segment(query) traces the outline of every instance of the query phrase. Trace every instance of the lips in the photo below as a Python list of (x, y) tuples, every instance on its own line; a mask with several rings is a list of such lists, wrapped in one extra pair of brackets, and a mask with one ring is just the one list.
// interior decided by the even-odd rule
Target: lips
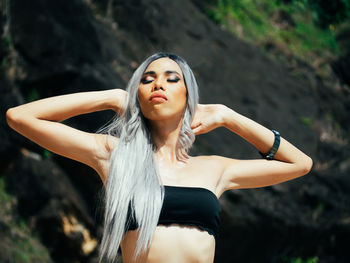
[(153, 94), (151, 95), (149, 100), (152, 100), (154, 98), (162, 98), (166, 100), (167, 100), (167, 98), (164, 94), (158, 93)]

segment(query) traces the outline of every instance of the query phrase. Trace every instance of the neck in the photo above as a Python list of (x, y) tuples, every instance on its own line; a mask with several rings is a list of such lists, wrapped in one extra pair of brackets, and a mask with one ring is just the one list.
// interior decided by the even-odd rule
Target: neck
[(158, 160), (166, 163), (173, 164), (177, 161), (176, 154), (176, 148), (177, 142), (180, 132), (182, 125), (182, 118), (178, 118), (180, 119), (174, 120), (175, 119), (169, 120), (151, 121), (151, 126), (150, 124), (151, 129), (152, 139), (154, 144), (156, 148), (155, 154)]

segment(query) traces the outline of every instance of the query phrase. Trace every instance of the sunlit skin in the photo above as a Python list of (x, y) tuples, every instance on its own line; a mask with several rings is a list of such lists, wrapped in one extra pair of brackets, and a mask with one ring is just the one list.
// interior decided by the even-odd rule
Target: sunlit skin
[[(168, 58), (161, 58), (152, 62), (146, 69), (140, 83), (138, 91), (138, 95), (140, 106), (142, 113), (150, 123), (151, 132), (153, 141), (157, 149), (156, 155), (161, 159), (174, 164), (176, 159), (175, 148), (176, 142), (181, 126), (183, 116), (186, 108), (186, 103), (187, 91), (183, 75), (180, 67), (176, 62)], [(150, 97), (155, 94), (160, 94), (165, 95), (167, 99), (159, 98), (150, 100)]]
[[(258, 188), (277, 184), (291, 180), (309, 173), (313, 164), (312, 159), (281, 136), (280, 145), (273, 160), (258, 159), (244, 160), (215, 155), (190, 156), (186, 159), (177, 160), (176, 155), (176, 146), (186, 105), (186, 95), (187, 91), (183, 77), (183, 73), (177, 63), (168, 58), (161, 58), (152, 62), (147, 68), (138, 89), (139, 101), (142, 113), (148, 121), (155, 149), (155, 159), (161, 180), (164, 185), (205, 188), (211, 191), (219, 198), (226, 190), (237, 189)], [(111, 109), (118, 113), (124, 111), (123, 106), (128, 94), (121, 89), (74, 93), (42, 99), (11, 108), (6, 113), (6, 120), (10, 127), (37, 144), (52, 152), (88, 165), (96, 171), (105, 185), (109, 173), (110, 159), (113, 149), (117, 147), (119, 138), (102, 134), (89, 133), (64, 125), (61, 121), (78, 115), (102, 110)], [(207, 232), (193, 226), (173, 224), (169, 226), (158, 225), (149, 250), (139, 258), (138, 263), (214, 263), (215, 238)], [(268, 153), (274, 141), (274, 134), (269, 129), (222, 104), (199, 104), (190, 127), (196, 136), (206, 133), (219, 127), (223, 127), (238, 135), (256, 148), (259, 152)], [(132, 259), (139, 231), (135, 230), (126, 233), (121, 244), (123, 263), (136, 263)], [(149, 99), (154, 94), (166, 95), (167, 99)], [(234, 153), (235, 145), (231, 145)]]
[[(168, 58), (162, 58), (151, 63), (144, 72), (155, 72), (150, 75), (146, 74), (142, 79), (138, 92), (142, 113), (150, 122), (153, 141), (158, 148), (155, 154), (162, 182), (166, 185), (197, 186), (209, 189), (219, 198), (226, 189), (233, 188), (240, 188), (237, 182), (245, 184), (249, 187), (254, 185), (258, 187), (271, 184), (284, 179), (280, 178), (267, 177), (268, 171), (261, 178), (256, 171), (262, 168), (266, 160), (248, 161), (231, 160), (227, 158), (216, 156), (190, 156), (186, 161), (176, 159), (175, 151), (176, 143), (181, 126), (181, 122), (186, 105), (186, 89), (180, 69), (176, 62)], [(172, 262), (190, 262), (212, 263), (214, 259), (215, 249), (215, 238), (207, 233), (195, 227), (174, 224), (169, 226), (158, 225), (150, 248), (147, 253), (139, 258), (139, 262), (155, 263)], [(221, 104), (199, 104), (191, 127), (196, 135), (208, 132), (222, 125), (231, 130), (239, 131), (235, 126), (234, 118), (242, 118), (242, 123), (249, 120)], [(121, 245), (124, 263), (131, 263), (137, 239), (138, 232), (136, 230), (127, 232)], [(270, 141), (261, 152), (266, 152), (273, 141), (270, 131), (259, 124), (253, 123), (252, 128), (259, 129), (264, 128), (261, 132), (266, 134)], [(167, 95), (168, 100), (161, 99), (153, 101), (149, 101), (150, 95), (157, 92)], [(230, 174), (240, 172), (251, 174), (247, 177), (237, 176), (230, 182), (230, 176), (224, 177), (227, 172), (227, 166)], [(277, 162), (271, 166), (276, 165), (276, 171), (288, 168), (281, 166), (281, 162)], [(282, 138), (281, 147), (285, 146), (286, 151), (291, 145)], [(289, 172), (298, 172), (298, 166), (291, 167)], [(166, 71), (176, 71), (181, 74), (165, 74)], [(177, 82), (173, 83), (168, 80), (180, 78)], [(291, 146), (290, 150), (296, 154), (295, 148)], [(231, 165), (236, 161), (242, 165)], [(279, 158), (284, 160), (283, 151)], [(256, 140), (254, 144), (260, 144)]]
[[(175, 152), (176, 143), (181, 127), (183, 115), (186, 108), (186, 95), (187, 91), (181, 69), (176, 62), (168, 58), (161, 58), (152, 62), (146, 69), (139, 86), (138, 94), (141, 110), (143, 114), (148, 120), (150, 124), (153, 141), (157, 148), (155, 155), (160, 175), (165, 185), (198, 185), (199, 180), (202, 180), (202, 186), (214, 192), (213, 185), (216, 183), (214, 177), (209, 178), (209, 169), (213, 171), (214, 167), (205, 166), (199, 158), (194, 158), (190, 156), (187, 160), (177, 160)], [(166, 262), (199, 262), (208, 263), (213, 262), (215, 247), (215, 239), (212, 235), (193, 226), (187, 226), (174, 224), (169, 226), (158, 225), (151, 245), (147, 254), (143, 255), (139, 258), (139, 262), (155, 263)], [(126, 263), (131, 263), (137, 239), (137, 231), (129, 231), (125, 236), (121, 246), (123, 254), (123, 261)], [(160, 99), (150, 100), (149, 98), (156, 93), (164, 94), (168, 100)]]
[[(182, 118), (186, 105), (186, 95), (187, 91), (184, 79), (180, 68), (176, 62), (168, 58), (160, 58), (160, 59), (153, 61), (147, 68), (142, 76), (138, 91), (138, 96), (141, 110), (144, 116), (152, 122), (152, 126), (156, 124), (157, 121), (167, 121), (164, 125), (168, 125), (171, 122), (178, 122), (178, 120)], [(168, 100), (160, 99), (149, 100), (150, 96), (156, 93), (164, 94)]]

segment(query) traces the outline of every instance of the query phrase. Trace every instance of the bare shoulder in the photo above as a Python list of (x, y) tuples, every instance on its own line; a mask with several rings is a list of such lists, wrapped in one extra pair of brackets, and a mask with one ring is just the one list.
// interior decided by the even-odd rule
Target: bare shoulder
[(227, 165), (229, 163), (235, 162), (239, 162), (241, 160), (221, 156), (217, 155), (200, 155), (202, 156), (197, 156), (193, 157), (199, 164), (208, 165), (214, 165), (219, 167), (223, 167)]
[(213, 155), (201, 155), (197, 156), (193, 156), (191, 157), (191, 161), (194, 167), (195, 167), (199, 170), (206, 170), (210, 168), (211, 174), (215, 173), (215, 174), (219, 176), (219, 175), (222, 171), (221, 169), (224, 162), (223, 158), (221, 156)]

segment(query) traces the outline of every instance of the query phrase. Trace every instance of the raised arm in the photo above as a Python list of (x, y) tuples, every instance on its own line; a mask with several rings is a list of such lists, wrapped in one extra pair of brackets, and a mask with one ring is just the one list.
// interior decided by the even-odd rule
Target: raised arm
[[(273, 160), (260, 159), (252, 160), (241, 160), (217, 156), (218, 161), (223, 168), (223, 172), (220, 179), (220, 183), (224, 189), (253, 188), (267, 186), (290, 180), (306, 174), (311, 170), (312, 164), (312, 159), (286, 140), (281, 135), (280, 140), (280, 144)], [(221, 104), (214, 104), (212, 105), (199, 105), (192, 127), (195, 134), (199, 134), (207, 132), (219, 126), (223, 126), (237, 134), (256, 147), (258, 151), (265, 153), (269, 152), (274, 142), (275, 137), (273, 132), (260, 124), (244, 116)]]
[(52, 152), (86, 164), (96, 170), (104, 181), (101, 163), (108, 158), (109, 154), (108, 147), (111, 145), (107, 143), (106, 135), (84, 132), (61, 123), (60, 122), (71, 117), (87, 113), (104, 110), (111, 109), (118, 112), (122, 109), (122, 102), (125, 101), (127, 93), (123, 90), (119, 89), (112, 89), (112, 90), (81, 92), (46, 98), (35, 101), (14, 107), (7, 110), (6, 115), (7, 122), (10, 127), (29, 139)]

